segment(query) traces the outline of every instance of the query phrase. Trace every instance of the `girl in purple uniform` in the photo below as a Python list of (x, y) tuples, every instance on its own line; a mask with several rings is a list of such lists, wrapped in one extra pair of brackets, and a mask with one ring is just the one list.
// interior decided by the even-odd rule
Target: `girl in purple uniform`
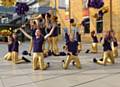
[(39, 30), (39, 26), (35, 32), (35, 37), (33, 37), (29, 35), (21, 28), (20, 29), (21, 33), (22, 31), (24, 35), (33, 41), (32, 45), (33, 51), (33, 65), (32, 63), (33, 70), (35, 70), (39, 69), (44, 70), (48, 68), (49, 64), (50, 63), (45, 64), (47, 63), (44, 63), (43, 48), (43, 44), (46, 39), (51, 35), (54, 30), (54, 25), (51, 30), (47, 35), (43, 36), (40, 29)]
[(24, 58), (20, 57), (19, 56), (19, 50), (20, 40), (19, 42), (16, 34), (17, 33), (13, 33), (12, 37), (13, 37), (12, 51), (12, 60), (13, 64), (17, 64), (21, 63), (26, 62)]
[(66, 69), (67, 69), (70, 62), (73, 61), (73, 66), (74, 64), (77, 68), (81, 68), (80, 61), (78, 57), (78, 47), (79, 45), (77, 40), (74, 40), (74, 35), (70, 34), (72, 35), (70, 35), (66, 37), (67, 41), (66, 44), (66, 48), (68, 55), (66, 60), (64, 61), (63, 59), (62, 63), (63, 61), (63, 68)]
[[(91, 49), (92, 47), (91, 52), (92, 53), (97, 53), (98, 51), (97, 46), (98, 42), (97, 35), (96, 36), (95, 31), (92, 31), (91, 34), (92, 42)], [(89, 49), (85, 52), (88, 53), (89, 53), (90, 50)]]
[(103, 58), (99, 60), (98, 61), (95, 57), (93, 60), (93, 62), (104, 65), (109, 64), (107, 63), (114, 64), (115, 62), (114, 57), (113, 56), (111, 44), (112, 40), (111, 36), (109, 35), (109, 31), (105, 31), (103, 37), (101, 41), (103, 45)]
[(5, 54), (4, 58), (5, 60), (9, 60), (10, 61), (12, 57), (12, 52), (13, 40), (12, 36), (8, 36), (8, 43), (7, 41), (8, 47), (8, 52), (9, 53)]

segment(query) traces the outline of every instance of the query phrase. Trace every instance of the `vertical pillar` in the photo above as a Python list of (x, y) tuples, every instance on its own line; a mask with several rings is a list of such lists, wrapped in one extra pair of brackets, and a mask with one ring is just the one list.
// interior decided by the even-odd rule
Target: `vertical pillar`
[(57, 13), (57, 0), (55, 0), (55, 17)]
[(110, 30), (114, 29), (113, 28), (112, 19), (112, 0), (110, 0)]
[[(69, 21), (71, 19), (71, 0), (69, 0)], [(69, 22), (69, 31), (70, 29), (69, 33), (71, 33), (71, 23)]]

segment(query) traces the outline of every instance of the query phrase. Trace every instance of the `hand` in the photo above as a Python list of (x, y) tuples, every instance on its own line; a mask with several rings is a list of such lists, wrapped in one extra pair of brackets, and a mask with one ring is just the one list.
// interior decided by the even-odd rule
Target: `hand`
[(21, 26), (18, 30), (22, 31), (22, 30)]
[(24, 24), (20, 27), (24, 28), (26, 25)]

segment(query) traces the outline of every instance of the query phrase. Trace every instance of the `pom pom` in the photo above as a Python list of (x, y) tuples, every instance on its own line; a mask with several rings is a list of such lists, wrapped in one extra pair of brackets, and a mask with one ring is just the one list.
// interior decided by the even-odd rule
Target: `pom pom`
[(24, 55), (28, 55), (28, 51), (23, 51), (22, 54)]
[(103, 7), (104, 3), (103, 0), (89, 0), (88, 7), (92, 7), (98, 9), (102, 7)]
[(28, 10), (29, 12), (29, 7), (26, 3), (22, 3), (18, 2), (16, 4), (16, 13), (19, 15), (24, 15)]

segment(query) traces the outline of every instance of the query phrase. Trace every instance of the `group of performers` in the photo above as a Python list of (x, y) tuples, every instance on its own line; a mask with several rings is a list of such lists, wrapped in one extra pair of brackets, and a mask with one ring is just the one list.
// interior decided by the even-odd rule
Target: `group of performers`
[[(36, 69), (45, 70), (50, 66), (50, 62), (46, 63), (44, 61), (44, 57), (52, 55), (56, 56), (60, 56), (60, 53), (58, 45), (58, 37), (60, 34), (60, 25), (58, 22), (58, 17), (56, 16), (51, 15), (50, 13), (46, 13), (30, 19), (29, 25), (30, 23), (30, 28), (31, 34), (28, 34), (25, 30), (26, 25), (22, 25), (19, 29), (29, 40), (30, 38), (30, 44), (28, 52), (30, 55), (33, 48), (32, 59), (32, 66), (33, 70), (38, 70)], [(115, 32), (113, 31), (105, 31), (103, 32), (103, 36), (99, 41), (96, 34), (95, 31), (92, 31), (91, 33), (91, 37), (93, 40), (92, 45), (92, 49), (90, 50), (87, 50), (86, 53), (89, 53), (87, 52), (91, 51), (91, 53), (98, 53), (98, 49), (97, 47), (99, 42), (103, 45), (103, 52), (102, 59), (101, 57), (98, 61), (95, 57), (93, 60), (94, 63), (106, 65), (107, 64), (113, 64), (115, 63), (115, 59), (118, 55), (118, 51), (117, 49), (118, 45), (117, 40), (115, 36)], [(81, 68), (80, 60), (78, 57), (79, 52), (82, 50), (81, 39), (80, 29), (77, 26), (74, 19), (71, 19), (70, 22), (72, 26), (70, 32), (69, 30), (65, 32), (65, 39), (66, 39), (64, 47), (63, 47), (66, 52), (67, 57), (66, 60), (62, 60), (64, 69), (67, 69), (69, 64), (72, 62), (72, 64), (78, 68)], [(12, 60), (13, 63), (16, 64), (23, 62), (30, 62), (30, 61), (23, 57), (20, 57), (18, 56), (19, 52), (19, 48), (20, 42), (18, 41), (16, 33), (11, 34), (13, 35), (8, 36), (8, 53), (3, 57), (7, 60)], [(48, 44), (47, 50), (46, 47), (45, 43), (49, 43)]]

